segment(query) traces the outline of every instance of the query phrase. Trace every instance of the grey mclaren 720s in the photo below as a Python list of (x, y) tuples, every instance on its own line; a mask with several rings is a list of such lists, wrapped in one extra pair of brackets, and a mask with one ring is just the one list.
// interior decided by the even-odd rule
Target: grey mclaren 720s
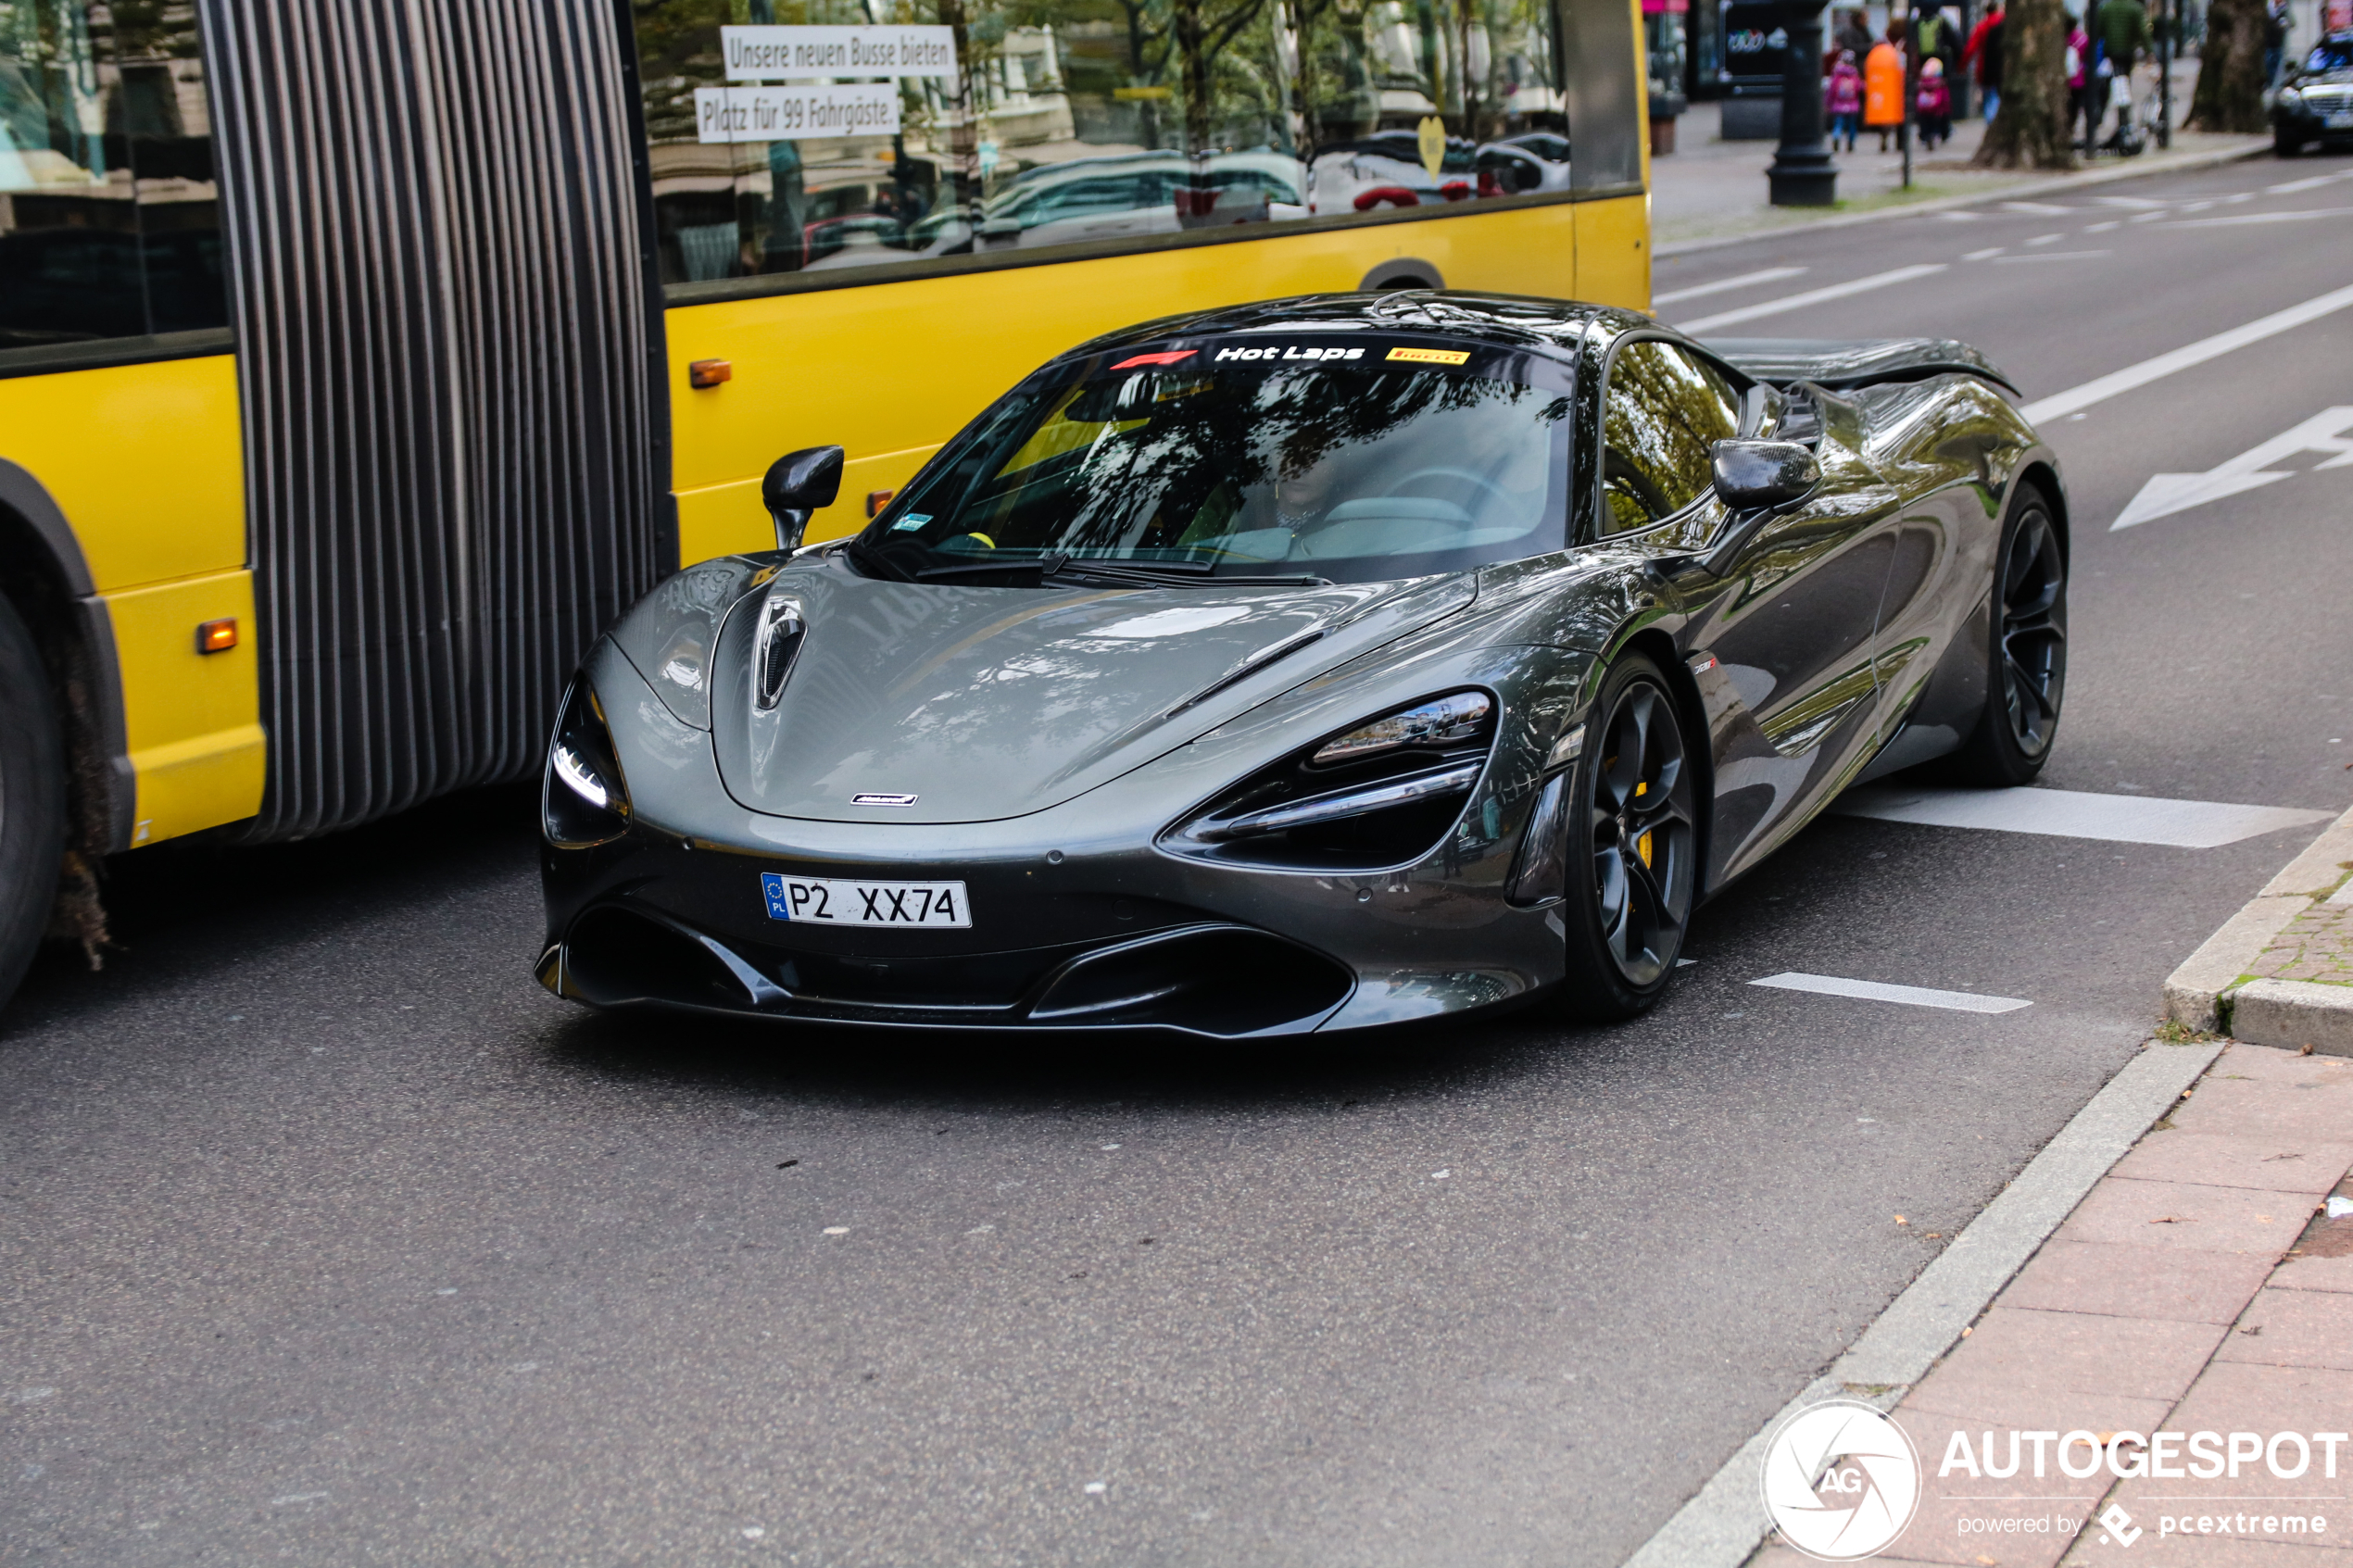
[(2064, 682), (2069, 513), (2057, 463), (1983, 357), (1956, 342), (1691, 341), (1642, 314), (1470, 293), (1295, 297), (1151, 322), (1072, 349), (1034, 372), (957, 435), (854, 537), (800, 548), (809, 512), (835, 500), (842, 449), (812, 446), (780, 458), (764, 483), (779, 548), (698, 563), (663, 583), (593, 647), (563, 700), (545, 773), (546, 986), (581, 1003), (895, 1028), (1151, 1030), (1220, 1038), (1342, 1031), (1530, 1003), (1591, 1022), (1630, 1017), (1669, 985), (1695, 909), (1861, 780), (1927, 763), (1988, 785), (2032, 779), (2052, 746)]

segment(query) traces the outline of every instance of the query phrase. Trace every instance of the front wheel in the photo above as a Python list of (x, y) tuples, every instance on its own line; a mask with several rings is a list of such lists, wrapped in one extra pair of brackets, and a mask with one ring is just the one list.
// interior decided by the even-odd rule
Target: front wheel
[(1566, 939), (1566, 974), (1553, 1011), (1572, 1022), (1612, 1022), (1635, 1017), (1654, 1004), (1670, 985), (1694, 902), (1699, 839), (1693, 773), (1680, 712), (1663, 674), (1650, 659), (1633, 653), (1610, 670), (1588, 720), (1583, 749), (1567, 783), (1565, 897), (1561, 909)]
[(44, 928), (56, 888), (64, 849), (65, 809), (62, 747), (48, 679), (34, 639), (10, 602), (0, 596), (0, 1005), (5, 1005), (29, 964)]
[(2027, 488), (2014, 506), (2005, 532), (1992, 596), (1986, 700), (1978, 725), (1955, 759), (1957, 772), (1966, 781), (1991, 786), (2017, 786), (2031, 783), (2042, 771), (2054, 742), (2063, 696), (2067, 646), (2067, 561), (2048, 504), (2042, 493)]
[(2292, 135), (2283, 129), (2274, 128), (2274, 157), (2281, 158), (2293, 158), (2300, 156), (2304, 146), (2303, 139)]

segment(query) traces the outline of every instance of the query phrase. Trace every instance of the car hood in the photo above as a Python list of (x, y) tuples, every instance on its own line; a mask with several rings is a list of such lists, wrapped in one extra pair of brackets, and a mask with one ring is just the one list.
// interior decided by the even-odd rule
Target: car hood
[[(1471, 604), (1478, 592), (1473, 575), (1301, 588), (1038, 589), (896, 583), (865, 578), (837, 562), (793, 567), (734, 608), (720, 636), (711, 721), (720, 773), (732, 797), (753, 811), (806, 819), (941, 823), (1000, 820), (1055, 806), (1184, 744), (1278, 692)], [(762, 607), (771, 596), (796, 600), (805, 630), (776, 706), (759, 710), (750, 696), (750, 664)], [(904, 805), (853, 805), (861, 793), (913, 797)]]

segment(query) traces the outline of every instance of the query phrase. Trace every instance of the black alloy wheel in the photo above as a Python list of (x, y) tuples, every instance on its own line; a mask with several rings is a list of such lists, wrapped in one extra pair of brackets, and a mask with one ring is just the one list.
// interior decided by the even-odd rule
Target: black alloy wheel
[(1576, 776), (1568, 822), (1568, 896), (1566, 901), (1567, 973), (1557, 1010), (1583, 1022), (1612, 1022), (1632, 1017), (1653, 1004), (1671, 982), (1694, 902), (1699, 839), (1692, 767), (1679, 708), (1655, 663), (1637, 653), (1612, 669), (1592, 709)]
[(2024, 490), (2006, 530), (1993, 599), (1986, 706), (1978, 728), (1957, 759), (1963, 775), (1980, 784), (2005, 787), (2028, 784), (2041, 771), (2055, 741), (2063, 699), (2067, 648), (2067, 559), (2047, 503), (2038, 491)]

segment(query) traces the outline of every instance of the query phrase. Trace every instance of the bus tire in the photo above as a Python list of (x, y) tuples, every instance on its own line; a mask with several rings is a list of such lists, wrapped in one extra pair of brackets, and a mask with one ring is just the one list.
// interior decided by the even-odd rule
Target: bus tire
[(31, 633), (12, 603), (0, 596), (0, 1006), (14, 993), (40, 942), (54, 898), (65, 847), (66, 792), (61, 735), (48, 674)]

